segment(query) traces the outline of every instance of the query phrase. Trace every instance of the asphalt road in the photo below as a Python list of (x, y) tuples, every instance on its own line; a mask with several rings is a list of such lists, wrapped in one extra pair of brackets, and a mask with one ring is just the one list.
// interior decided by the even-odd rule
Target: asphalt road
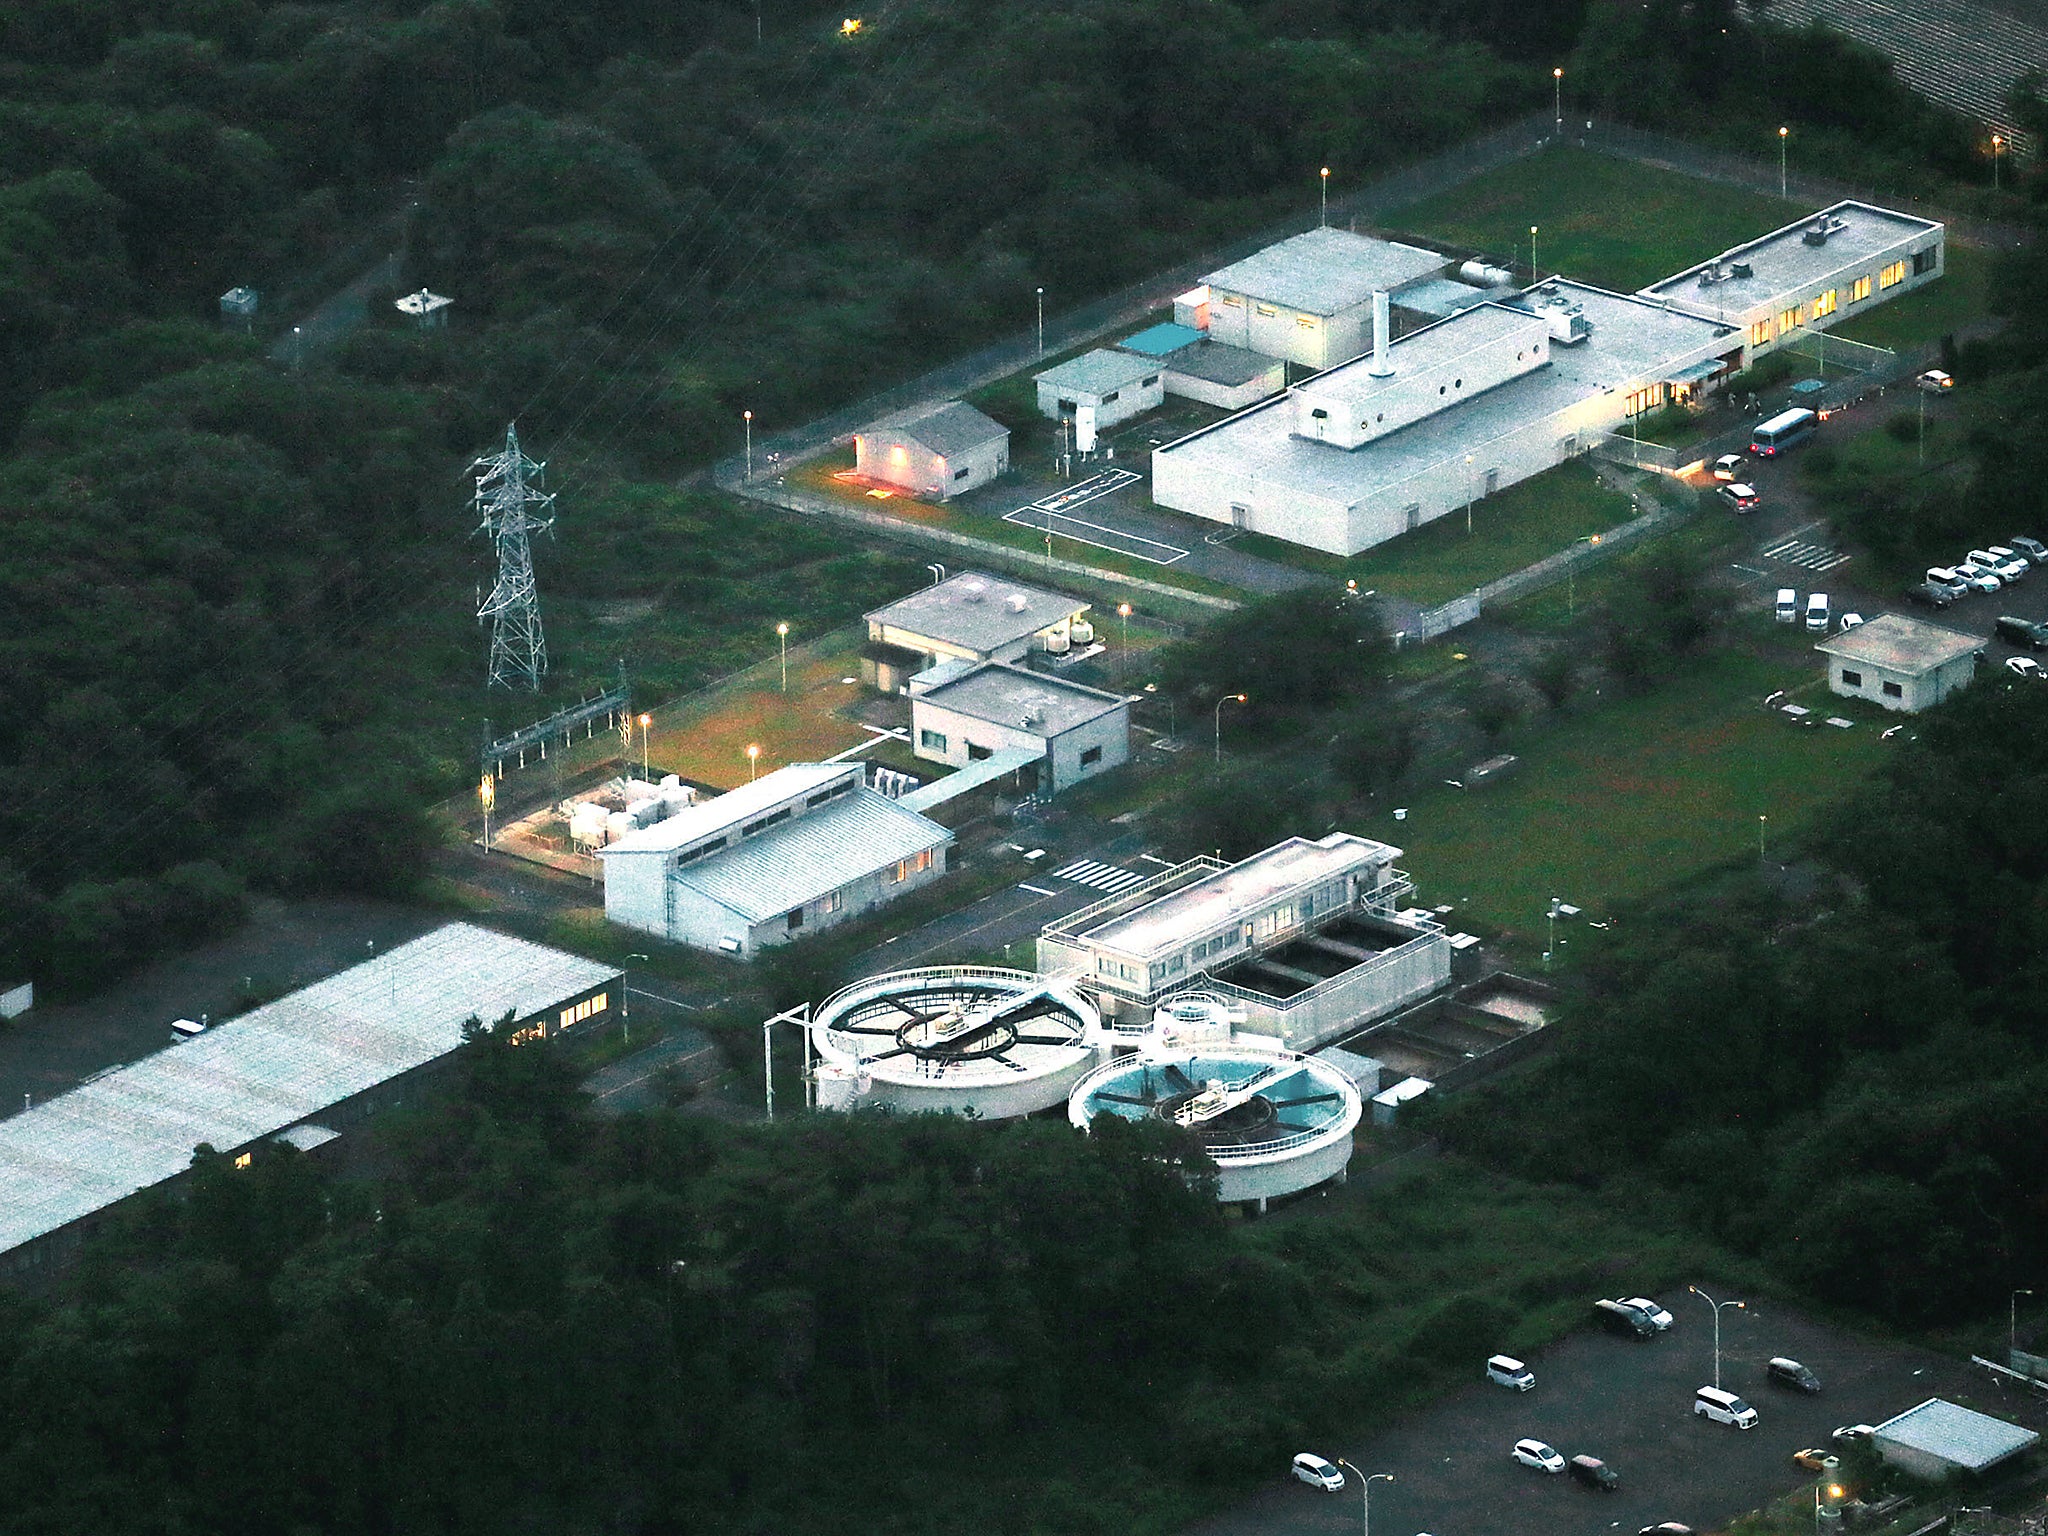
[[(1372, 1519), (1383, 1533), (1475, 1536), (1605, 1536), (1672, 1519), (1706, 1531), (1811, 1481), (1789, 1458), (1802, 1447), (1824, 1445), (1836, 1425), (1880, 1422), (1932, 1396), (1961, 1397), (1975, 1407), (2041, 1428), (2048, 1418), (2042, 1406), (1987, 1385), (1988, 1374), (1960, 1362), (1843, 1333), (1771, 1303), (1723, 1313), (1722, 1383), (1757, 1407), (1760, 1423), (1745, 1433), (1693, 1415), (1692, 1392), (1713, 1379), (1712, 1330), (1706, 1303), (1682, 1290), (1659, 1298), (1678, 1318), (1670, 1333), (1639, 1344), (1587, 1328), (1530, 1361), (1538, 1385), (1525, 1395), (1494, 1386), (1481, 1378), (1487, 1341), (1474, 1340), (1471, 1386), (1367, 1439), (1298, 1447), (1396, 1477), (1371, 1488)], [(1280, 1466), (1271, 1485), (1233, 1511), (1192, 1528), (1198, 1536), (1286, 1536), (1357, 1530), (1360, 1512), (1355, 1481), (1334, 1497), (1307, 1488)], [(1511, 1461), (1510, 1447), (1525, 1435), (1546, 1440), (1565, 1455), (1597, 1454), (1620, 1474), (1621, 1488), (1605, 1495)], [(1764, 1361), (1780, 1353), (1803, 1361), (1822, 1379), (1823, 1392), (1811, 1397), (1764, 1384)]]

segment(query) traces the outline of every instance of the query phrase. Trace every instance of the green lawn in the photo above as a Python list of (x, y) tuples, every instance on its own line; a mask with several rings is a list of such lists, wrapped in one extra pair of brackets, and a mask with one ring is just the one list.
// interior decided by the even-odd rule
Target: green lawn
[(1587, 464), (1574, 461), (1473, 503), (1471, 534), (1461, 513), (1454, 513), (1352, 559), (1318, 553), (1259, 535), (1242, 536), (1234, 546), (1249, 553), (1335, 577), (1356, 579), (1361, 587), (1433, 605), (1536, 562), (1586, 535), (1604, 531), (1630, 519), (1632, 513), (1627, 496), (1600, 488)]
[(1733, 245), (1780, 227), (1804, 208), (1667, 170), (1566, 147), (1514, 162), (1388, 216), (1388, 226), (1528, 261), (1531, 224), (1539, 228), (1537, 260), (1544, 268), (1626, 293), (1714, 256)]
[[(1878, 740), (1883, 721), (1825, 693), (1818, 659), (1799, 646), (1771, 657), (1723, 654), (1639, 700), (1602, 700), (1588, 713), (1523, 744), (1509, 743), (1525, 759), (1519, 774), (1480, 794), (1440, 785), (1412, 799), (1403, 822), (1386, 813), (1356, 830), (1400, 845), (1428, 904), (1456, 903), (1456, 921), (1540, 942), (1543, 912), (1553, 895), (1601, 916), (1616, 902), (1650, 894), (1722, 861), (1756, 852), (1760, 816), (1768, 816), (1770, 837), (1782, 839), (1879, 762), (1890, 749)], [(1853, 729), (1801, 729), (1759, 706), (1763, 697), (1780, 688), (1799, 690), (1798, 702), (1857, 719)]]
[(1896, 350), (1915, 349), (1937, 343), (1941, 337), (1987, 317), (1993, 259), (1987, 252), (1948, 244), (1946, 254), (1946, 270), (1940, 278), (1912, 294), (1884, 304), (1848, 322), (1832, 327), (1828, 334)]

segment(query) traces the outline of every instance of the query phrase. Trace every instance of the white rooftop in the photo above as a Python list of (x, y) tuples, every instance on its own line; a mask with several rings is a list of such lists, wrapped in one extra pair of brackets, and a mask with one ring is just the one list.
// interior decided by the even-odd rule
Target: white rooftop
[(1034, 375), (1034, 381), (1051, 385), (1060, 390), (1099, 395), (1114, 391), (1161, 372), (1160, 359), (1112, 349), (1098, 348)]
[(1051, 737), (1127, 705), (1122, 696), (997, 662), (975, 667), (916, 696), (922, 701), (978, 719)]
[(1367, 302), (1375, 291), (1390, 291), (1442, 271), (1448, 259), (1443, 254), (1326, 226), (1291, 237), (1208, 276), (1204, 281), (1215, 288), (1317, 315), (1331, 315)]
[(865, 770), (859, 763), (843, 764), (791, 764), (750, 782), (682, 809), (674, 815), (621, 838), (600, 851), (601, 857), (673, 851), (725, 832), (792, 799), (813, 793), (841, 780), (864, 780)]
[(764, 830), (727, 849), (680, 866), (668, 878), (709, 898), (753, 923), (805, 905), (860, 878), (926, 851), (949, 845), (954, 837), (948, 829), (864, 786)]
[(525, 1020), (620, 977), (616, 968), (467, 924), (454, 923), (0, 1122), (0, 1253), (45, 1235), (184, 1171), (200, 1142), (225, 1152), (274, 1134), (460, 1046), (463, 1025), (471, 1016), (493, 1026), (508, 1013)]
[(1815, 646), (1817, 652), (1912, 676), (1923, 675), (1968, 654), (1985, 650), (1985, 639), (1899, 614), (1886, 613)]
[[(1539, 420), (1639, 379), (1667, 378), (1675, 363), (1740, 338), (1726, 326), (1652, 302), (1557, 278), (1530, 290), (1531, 295), (1553, 295), (1579, 307), (1593, 329), (1586, 339), (1573, 345), (1551, 344), (1548, 364), (1353, 450), (1294, 437), (1292, 397), (1282, 395), (1156, 450), (1284, 481), (1297, 492), (1351, 504), (1436, 467), (1470, 454)], [(1423, 328), (1391, 344), (1390, 357), (1399, 371), (1405, 348), (1443, 346), (1432, 334), (1497, 323), (1498, 312), (1520, 313), (1523, 306), (1486, 303)], [(1368, 353), (1308, 382), (1318, 384), (1371, 365)]]
[[(1374, 375), (1369, 355), (1328, 370), (1302, 385), (1307, 393), (1340, 399), (1365, 412), (1374, 397), (1406, 393), (1409, 379), (1431, 369), (1457, 362), (1476, 352), (1520, 335), (1528, 337), (1533, 351), (1548, 334), (1548, 324), (1536, 314), (1498, 303), (1481, 303), (1454, 317), (1456, 323), (1433, 323), (1389, 346), (1389, 374)], [(1454, 409), (1476, 395), (1460, 397), (1442, 409)]]
[(1089, 610), (1089, 604), (1068, 595), (968, 570), (864, 615), (870, 626), (884, 626), (986, 655)]
[(1889, 1442), (1937, 1457), (1964, 1470), (1981, 1471), (2026, 1449), (2040, 1440), (2038, 1433), (1941, 1399), (1930, 1399), (1875, 1427), (1873, 1435), (1878, 1442)]
[[(1736, 313), (1764, 307), (1778, 307), (1778, 302), (1839, 271), (1871, 262), (1876, 256), (1914, 237), (1940, 232), (1941, 224), (1847, 199), (1640, 290), (1643, 295)], [(1807, 243), (1807, 233), (1825, 227), (1830, 231), (1822, 244)], [(1739, 263), (1751, 268), (1750, 276), (1735, 276), (1732, 269)], [(1700, 281), (1706, 274), (1715, 274), (1717, 280)]]
[(1075, 936), (1092, 948), (1111, 950), (1139, 961), (1177, 952), (1197, 938), (1263, 909), (1291, 892), (1308, 889), (1350, 872), (1390, 864), (1401, 855), (1398, 848), (1350, 834), (1334, 833), (1316, 841), (1296, 837), (1169, 892), (1125, 914), (1113, 916)]

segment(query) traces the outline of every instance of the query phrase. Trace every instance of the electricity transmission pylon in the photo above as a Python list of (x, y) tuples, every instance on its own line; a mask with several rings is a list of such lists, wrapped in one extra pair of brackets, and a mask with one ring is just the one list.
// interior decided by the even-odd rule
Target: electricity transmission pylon
[(471, 470), (477, 475), (473, 505), (481, 516), (480, 530), (492, 536), (498, 559), (498, 576), (491, 594), (480, 605), (477, 617), (492, 623), (488, 686), (522, 687), (536, 692), (547, 669), (546, 647), (532, 566), (530, 534), (551, 529), (554, 496), (538, 489), (545, 466), (526, 457), (518, 446), (515, 427), (508, 425), (503, 453), (477, 460)]

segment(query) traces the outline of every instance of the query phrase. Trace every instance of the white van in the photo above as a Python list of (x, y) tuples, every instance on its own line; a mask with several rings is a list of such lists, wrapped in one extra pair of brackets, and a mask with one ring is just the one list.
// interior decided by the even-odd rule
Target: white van
[(1778, 589), (1776, 597), (1775, 612), (1776, 622), (1788, 624), (1795, 623), (1798, 617), (1797, 592), (1793, 589)]
[(1696, 1392), (1693, 1408), (1696, 1415), (1706, 1416), (1716, 1422), (1745, 1430), (1755, 1427), (1758, 1417), (1756, 1410), (1734, 1394), (1718, 1388), (1702, 1386)]
[(1829, 596), (1825, 593), (1815, 592), (1808, 595), (1805, 613), (1805, 629), (1811, 632), (1825, 633), (1831, 626), (1831, 609)]
[(1533, 1373), (1524, 1363), (1514, 1358), (1503, 1355), (1495, 1355), (1486, 1361), (1486, 1378), (1495, 1384), (1519, 1391), (1531, 1390), (1535, 1384)]

